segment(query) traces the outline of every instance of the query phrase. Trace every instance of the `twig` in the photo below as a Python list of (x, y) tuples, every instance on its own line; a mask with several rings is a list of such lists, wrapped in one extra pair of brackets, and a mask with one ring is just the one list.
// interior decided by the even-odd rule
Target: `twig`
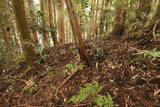
[(135, 50), (139, 52), (142, 51), (138, 49), (133, 47), (129, 47), (130, 49)]
[(125, 98), (125, 107), (129, 107), (128, 106), (129, 95), (128, 98), (126, 95)]
[(160, 93), (160, 89), (158, 89), (155, 93), (154, 91), (154, 96), (156, 96)]
[(11, 107), (45, 107), (43, 106), (33, 106), (26, 104), (20, 104), (22, 105), (17, 105)]
[(67, 81), (71, 79), (77, 71), (80, 71), (78, 70), (76, 71), (74, 71), (70, 74), (72, 75), (70, 75), (59, 85), (58, 89), (61, 89), (59, 88), (63, 87), (64, 84), (68, 82)]
[(90, 105), (93, 103), (86, 103), (88, 104), (83, 104), (73, 105), (73, 107), (78, 107)]
[(18, 105), (22, 105), (20, 103), (22, 95), (23, 95), (24, 91), (23, 90), (20, 94), (20, 96), (18, 100)]
[(153, 37), (155, 34), (155, 32), (157, 25), (160, 21), (160, 18), (155, 24), (153, 28)]
[(59, 87), (55, 89), (55, 93), (54, 97), (56, 97), (57, 93), (58, 93), (60, 88), (64, 86), (63, 85), (67, 83), (69, 79), (70, 80), (75, 74), (76, 73), (80, 70), (75, 70), (77, 71), (73, 71), (62, 83), (58, 86)]

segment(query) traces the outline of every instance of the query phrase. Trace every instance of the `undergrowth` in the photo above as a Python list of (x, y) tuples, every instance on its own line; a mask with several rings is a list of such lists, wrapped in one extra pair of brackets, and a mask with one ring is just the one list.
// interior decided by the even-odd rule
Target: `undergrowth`
[(84, 69), (85, 65), (76, 63), (72, 64), (67, 64), (65, 69), (62, 71), (66, 73), (71, 72), (75, 72), (75, 71)]
[(143, 50), (138, 52), (138, 54), (140, 54), (144, 56), (142, 57), (155, 58), (160, 58), (160, 51), (157, 51), (157, 49), (152, 49), (154, 50)]
[(80, 103), (87, 99), (89, 99), (93, 102), (91, 103), (97, 104), (93, 107), (113, 107), (113, 102), (112, 98), (110, 94), (107, 94), (107, 96), (98, 96), (98, 93), (102, 90), (103, 86), (99, 85), (98, 82), (94, 82), (92, 83), (88, 83), (84, 84), (84, 88), (81, 88), (77, 95), (71, 97), (67, 102), (70, 103), (68, 102)]

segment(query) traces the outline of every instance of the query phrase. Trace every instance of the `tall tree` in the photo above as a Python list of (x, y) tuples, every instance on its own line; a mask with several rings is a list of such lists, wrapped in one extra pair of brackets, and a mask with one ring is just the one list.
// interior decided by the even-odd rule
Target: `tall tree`
[(45, 11), (46, 11), (45, 5), (45, 1), (44, 0), (40, 0), (40, 4), (42, 15), (42, 27), (41, 31), (42, 29), (43, 39), (43, 43), (44, 47), (45, 47), (50, 44), (49, 41), (48, 34), (47, 36), (47, 31), (45, 30), (46, 28), (47, 23), (46, 20), (46, 15)]
[(70, 21), (72, 28), (74, 39), (76, 43), (79, 48), (79, 53), (81, 61), (85, 62), (88, 66), (90, 64), (87, 58), (85, 50), (85, 45), (82, 37), (82, 33), (81, 28), (78, 22), (79, 22), (77, 17), (76, 14), (73, 4), (71, 0), (67, 0), (65, 1), (67, 8), (68, 12)]
[(96, 6), (96, 0), (92, 0), (91, 5), (91, 13), (90, 22), (90, 26), (89, 31), (90, 29), (89, 33), (92, 33), (88, 35), (91, 37), (94, 35), (94, 30), (95, 26), (94, 28), (95, 16), (95, 9), (94, 9)]
[(96, 29), (98, 29), (97, 25), (98, 21), (98, 12), (99, 0), (97, 0), (96, 5), (95, 20), (94, 21), (93, 28), (94, 26), (93, 31), (94, 29), (93, 34), (93, 36), (96, 37), (99, 35), (96, 33), (99, 33), (95, 31), (99, 31)]
[(4, 21), (3, 22), (2, 18), (0, 18), (0, 22), (2, 34), (2, 38), (4, 39), (5, 47), (10, 57), (13, 57), (13, 52), (12, 54), (11, 46), (10, 42), (9, 42), (7, 37), (9, 36), (8, 33), (7, 33), (3, 23)]
[(36, 60), (36, 53), (35, 53), (33, 45), (31, 41), (32, 41), (31, 36), (29, 30), (29, 28), (27, 22), (25, 9), (25, 5), (24, 0), (14, 0), (12, 1), (13, 3), (13, 7), (14, 5), (16, 19), (20, 33), (21, 34), (20, 38), (22, 45), (22, 47), (26, 61), (28, 65), (34, 65), (34, 61)]
[(60, 0), (61, 13), (60, 22), (61, 23), (60, 28), (60, 43), (63, 44), (64, 44), (65, 40), (65, 26), (64, 13), (64, 4), (65, 0)]
[(121, 1), (117, 0), (116, 3), (116, 8), (115, 12), (116, 10), (115, 14), (116, 16), (115, 17), (115, 21), (116, 25), (115, 23), (112, 34), (116, 36), (120, 36), (124, 34), (125, 30), (125, 23), (124, 25), (125, 21), (125, 16), (126, 12), (124, 7), (126, 2), (127, 1)]
[(34, 10), (35, 12), (35, 8), (33, 0), (28, 0), (29, 10), (31, 21), (32, 26), (31, 24), (31, 26), (32, 30), (35, 43), (36, 46), (38, 43), (38, 32), (36, 26), (36, 22), (35, 15)]
[(9, 18), (10, 19), (9, 11), (8, 2), (7, 0), (1, 0), (0, 3), (0, 23), (3, 35), (4, 40), (5, 42), (5, 46), (8, 53), (10, 57), (13, 57), (13, 52), (12, 54), (13, 49), (12, 51), (13, 38), (10, 31), (11, 31), (11, 27), (9, 22), (10, 22)]
[(51, 31), (51, 36), (55, 46), (59, 45), (58, 44), (56, 30), (54, 21), (54, 17), (53, 4), (53, 0), (48, 0), (48, 4), (49, 14), (49, 20)]
[(110, 0), (106, 0), (102, 2), (102, 8), (100, 16), (99, 30), (100, 35), (103, 34), (104, 34), (107, 29), (107, 10), (108, 12), (107, 8)]

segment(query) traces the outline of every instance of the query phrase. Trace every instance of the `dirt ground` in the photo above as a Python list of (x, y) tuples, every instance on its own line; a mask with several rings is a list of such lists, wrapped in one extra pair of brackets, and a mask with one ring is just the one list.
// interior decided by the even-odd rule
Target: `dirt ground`
[[(156, 41), (143, 38), (136, 38), (136, 40), (131, 38), (127, 40), (123, 40), (112, 38), (104, 38), (95, 41), (91, 40), (86, 41), (86, 45), (88, 57), (92, 63), (92, 66), (88, 67), (87, 66), (73, 74), (69, 72), (63, 72), (67, 64), (72, 64), (76, 63), (80, 64), (80, 60), (77, 49), (72, 43), (66, 44), (58, 48), (52, 47), (43, 51), (43, 58), (39, 59), (35, 67), (29, 67), (22, 61), (19, 63), (15, 62), (9, 63), (6, 65), (0, 65), (0, 71), (1, 69), (0, 78), (0, 107), (92, 107), (95, 105), (88, 99), (87, 99), (79, 104), (69, 103), (66, 102), (70, 97), (76, 94), (82, 88), (85, 83), (89, 83), (95, 81), (104, 86), (99, 95), (106, 95), (107, 92), (112, 96), (114, 103), (115, 107), (160, 107), (160, 58), (149, 58), (142, 55), (137, 54), (137, 50), (143, 50), (147, 49), (151, 50), (158, 46), (157, 50), (160, 50), (160, 43)], [(100, 53), (94, 51), (97, 49), (101, 49)], [(69, 80), (67, 78), (70, 76)]]

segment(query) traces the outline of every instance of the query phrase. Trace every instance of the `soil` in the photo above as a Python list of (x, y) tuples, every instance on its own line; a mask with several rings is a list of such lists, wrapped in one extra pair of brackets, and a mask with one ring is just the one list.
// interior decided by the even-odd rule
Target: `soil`
[[(0, 107), (94, 107), (94, 102), (93, 104), (89, 98), (79, 104), (69, 103), (66, 102), (71, 96), (76, 95), (79, 90), (83, 87), (85, 83), (90, 83), (96, 81), (100, 84), (104, 86), (99, 95), (105, 95), (108, 93), (112, 96), (114, 103), (115, 107), (160, 107), (160, 58), (153, 58), (145, 57), (145, 60), (143, 55), (137, 54), (137, 50), (151, 50), (158, 46), (157, 50), (160, 50), (160, 42), (151, 39), (139, 38), (133, 39), (131, 38), (127, 40), (125, 39), (119, 39), (112, 37), (114, 38), (102, 38), (95, 40), (90, 40), (86, 41), (86, 45), (88, 57), (92, 63), (92, 66), (89, 67), (85, 66), (82, 70), (78, 70), (73, 74), (70, 72), (64, 72), (67, 64), (81, 64), (77, 49), (77, 47), (73, 43), (69, 43), (62, 46), (58, 48), (52, 47), (47, 49), (43, 51), (43, 57), (36, 62), (36, 66), (32, 67), (27, 66), (23, 60), (19, 63), (15, 62), (11, 62), (5, 65), (1, 64), (0, 65), (1, 74), (0, 79)], [(95, 50), (102, 50), (99, 52)]]

